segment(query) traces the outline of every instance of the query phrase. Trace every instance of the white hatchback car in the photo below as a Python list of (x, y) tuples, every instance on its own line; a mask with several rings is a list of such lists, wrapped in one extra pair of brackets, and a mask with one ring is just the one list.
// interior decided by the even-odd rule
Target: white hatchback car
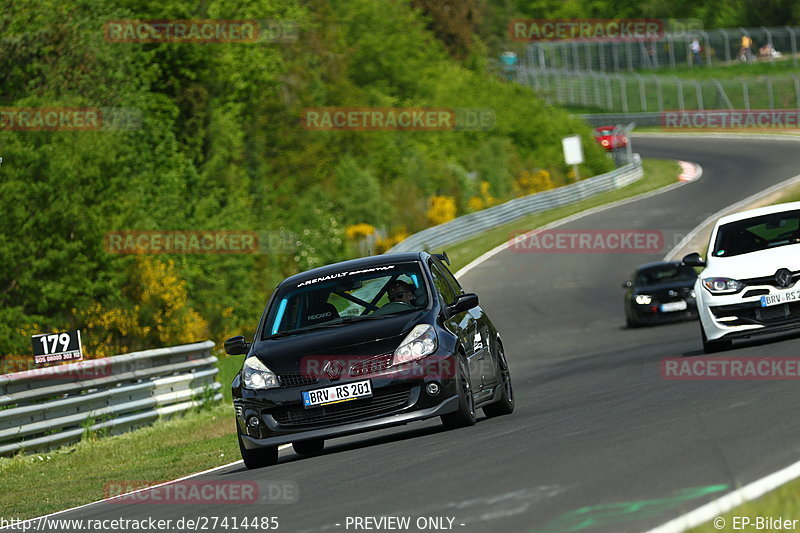
[(718, 220), (710, 237), (707, 258), (704, 262), (697, 252), (683, 257), (683, 263), (690, 266), (705, 267), (698, 277), (695, 288), (704, 352), (710, 353), (729, 348), (735, 339), (800, 328), (800, 252), (800, 202), (791, 202), (751, 210), (723, 217)]

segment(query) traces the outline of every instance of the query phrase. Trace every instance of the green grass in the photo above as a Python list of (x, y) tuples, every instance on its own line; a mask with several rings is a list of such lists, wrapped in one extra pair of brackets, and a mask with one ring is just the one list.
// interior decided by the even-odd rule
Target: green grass
[(681, 171), (677, 163), (669, 160), (643, 159), (644, 177), (636, 182), (620, 189), (603, 193), (590, 198), (551, 210), (532, 214), (488, 231), (460, 243), (444, 247), (450, 259), (453, 272), (458, 270), (487, 251), (507, 241), (515, 232), (526, 231), (591, 208), (630, 197), (674, 183)]

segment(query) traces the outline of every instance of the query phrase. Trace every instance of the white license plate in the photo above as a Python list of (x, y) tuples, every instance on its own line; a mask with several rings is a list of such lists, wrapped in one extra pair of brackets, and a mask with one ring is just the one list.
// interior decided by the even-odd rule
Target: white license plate
[(303, 391), (302, 395), (304, 406), (309, 407), (319, 406), (359, 399), (367, 398), (372, 396), (371, 382), (368, 380), (364, 380), (308, 391)]
[(794, 290), (761, 296), (760, 299), (761, 307), (767, 307), (791, 302), (800, 301), (800, 290)]
[(661, 304), (660, 308), (661, 312), (669, 312), (682, 311), (687, 309), (687, 305), (686, 301), (681, 300), (676, 302), (670, 302)]

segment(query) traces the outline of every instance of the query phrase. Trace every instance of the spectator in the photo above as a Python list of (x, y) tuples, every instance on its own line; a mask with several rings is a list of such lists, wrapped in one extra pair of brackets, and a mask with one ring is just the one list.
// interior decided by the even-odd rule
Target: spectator
[(752, 61), (753, 57), (752, 50), (751, 51), (752, 43), (752, 39), (746, 34), (742, 36), (741, 43), (741, 47), (739, 53), (738, 60), (745, 62)]
[(702, 65), (702, 59), (700, 54), (702, 50), (702, 48), (697, 38), (694, 38), (691, 42), (690, 47), (693, 55), (694, 65)]

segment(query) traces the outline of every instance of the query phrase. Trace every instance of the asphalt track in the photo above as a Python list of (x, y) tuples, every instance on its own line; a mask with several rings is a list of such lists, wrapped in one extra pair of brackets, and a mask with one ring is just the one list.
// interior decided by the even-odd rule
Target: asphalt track
[[(418, 517), (452, 517), (455, 531), (616, 531), (644, 531), (800, 459), (800, 423), (797, 384), (791, 381), (670, 381), (660, 377), (660, 360), (666, 357), (691, 357), (701, 355), (699, 327), (695, 321), (633, 330), (624, 328), (621, 284), (636, 265), (661, 258), (685, 233), (715, 211), (800, 172), (800, 145), (789, 141), (635, 137), (634, 148), (644, 156), (695, 161), (705, 169), (703, 179), (664, 193), (576, 220), (563, 229), (635, 229), (664, 231), (664, 249), (652, 254), (612, 253), (522, 253), (505, 250), (467, 273), (461, 283), (475, 291), (504, 337), (516, 394), (516, 411), (512, 416), (481, 420), (472, 428), (444, 432), (437, 420), (328, 442), (322, 455), (300, 459), (290, 449), (282, 450), (278, 466), (250, 472), (240, 464), (195, 478), (199, 481), (286, 482), (297, 490), (295, 503), (191, 505), (105, 502), (58, 515), (58, 519), (171, 518), (207, 516), (249, 517), (278, 516), (281, 531), (366, 531), (347, 525), (347, 517), (391, 515), (410, 517), (413, 532)], [(799, 356), (800, 338), (783, 338), (777, 341), (739, 344), (725, 355)]]

